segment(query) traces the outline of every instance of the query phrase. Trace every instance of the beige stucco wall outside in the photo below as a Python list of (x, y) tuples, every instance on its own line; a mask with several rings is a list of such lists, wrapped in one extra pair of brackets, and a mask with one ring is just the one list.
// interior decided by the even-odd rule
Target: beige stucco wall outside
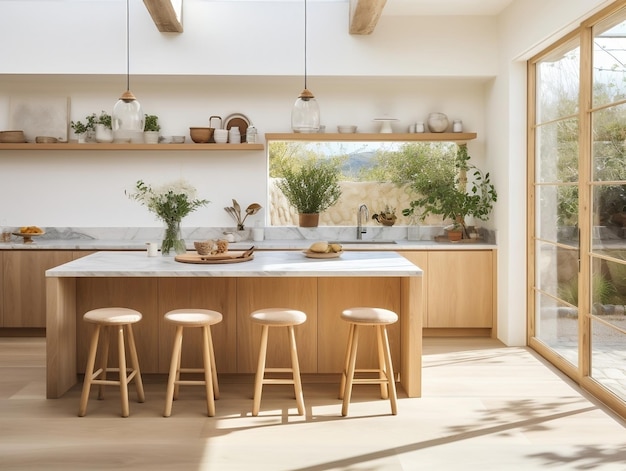
[[(369, 225), (378, 225), (375, 221), (371, 220), (372, 215), (384, 209), (386, 205), (396, 209), (397, 225), (409, 225), (411, 222), (409, 218), (402, 216), (402, 209), (408, 208), (412, 198), (406, 189), (391, 183), (367, 182), (344, 182), (340, 183), (342, 194), (339, 203), (320, 214), (320, 226), (354, 226), (357, 222), (357, 210), (361, 204), (366, 204), (369, 210), (370, 220)], [(282, 193), (275, 185), (274, 181), (270, 182), (270, 219), (271, 225), (298, 225), (298, 215), (294, 208), (290, 206)], [(437, 221), (436, 217), (423, 222), (425, 223)]]

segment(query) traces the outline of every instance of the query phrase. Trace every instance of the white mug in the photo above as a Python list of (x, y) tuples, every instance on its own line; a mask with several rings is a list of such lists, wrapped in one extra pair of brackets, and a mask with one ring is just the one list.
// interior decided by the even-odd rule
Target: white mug
[(146, 242), (147, 248), (147, 256), (150, 257), (154, 257), (158, 256), (158, 247), (157, 243), (152, 242), (148, 242), (147, 244)]

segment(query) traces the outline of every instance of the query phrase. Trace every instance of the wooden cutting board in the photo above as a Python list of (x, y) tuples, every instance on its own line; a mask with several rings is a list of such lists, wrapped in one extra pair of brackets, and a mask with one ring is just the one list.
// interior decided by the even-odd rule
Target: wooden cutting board
[(248, 261), (253, 259), (254, 255), (248, 251), (227, 251), (229, 252), (211, 255), (201, 255), (195, 252), (177, 255), (175, 258), (176, 261), (184, 263), (209, 264), (216, 264), (235, 263)]

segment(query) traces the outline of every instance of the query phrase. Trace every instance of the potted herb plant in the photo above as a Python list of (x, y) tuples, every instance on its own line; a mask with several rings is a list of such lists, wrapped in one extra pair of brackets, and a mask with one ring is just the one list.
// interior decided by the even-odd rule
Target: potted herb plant
[[(413, 176), (410, 186), (420, 197), (410, 202), (410, 207), (402, 210), (404, 216), (412, 216), (417, 212), (422, 220), (430, 214), (440, 215), (445, 219), (453, 221), (449, 232), (461, 231), (461, 238), (469, 238), (465, 222), (466, 217), (472, 217), (482, 220), (487, 220), (497, 199), (497, 193), (494, 186), (491, 182), (489, 173), (485, 173), (469, 162), (470, 158), (468, 154), (466, 145), (460, 145), (454, 159), (439, 158), (432, 161)], [(471, 181), (468, 188), (465, 180), (466, 176), (471, 176)]]
[(386, 204), (385, 208), (372, 216), (372, 219), (385, 226), (393, 226), (397, 219), (395, 212), (395, 208), (391, 208)]
[(299, 214), (299, 226), (304, 227), (316, 227), (319, 223), (319, 213), (326, 210), (337, 202), (341, 194), (341, 189), (339, 184), (340, 170), (339, 163), (334, 160), (322, 160), (315, 158), (309, 158), (305, 160), (292, 160), (282, 165), (279, 174), (280, 179), (276, 184), (285, 196), (291, 206), (295, 208)]
[(159, 140), (159, 132), (161, 127), (158, 122), (158, 116), (154, 115), (145, 114), (144, 135), (144, 142), (148, 144), (157, 144)]
[(96, 142), (113, 142), (112, 124), (111, 115), (103, 110), (100, 115), (96, 117), (95, 123), (96, 135)]
[(77, 137), (79, 143), (84, 143), (88, 141), (91, 134), (95, 132), (96, 117), (95, 113), (86, 117), (86, 124), (81, 121), (71, 121), (70, 126), (73, 130)]

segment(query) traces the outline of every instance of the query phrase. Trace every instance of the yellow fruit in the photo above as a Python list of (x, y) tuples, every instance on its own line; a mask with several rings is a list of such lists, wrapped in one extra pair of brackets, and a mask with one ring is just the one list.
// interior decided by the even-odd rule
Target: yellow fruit
[(309, 247), (310, 252), (323, 253), (327, 253), (329, 250), (329, 246), (328, 242), (323, 241), (319, 241), (314, 243)]
[(342, 251), (342, 246), (341, 244), (333, 243), (334, 244), (330, 244), (329, 248), (331, 249), (329, 250), (335, 253), (338, 253)]

